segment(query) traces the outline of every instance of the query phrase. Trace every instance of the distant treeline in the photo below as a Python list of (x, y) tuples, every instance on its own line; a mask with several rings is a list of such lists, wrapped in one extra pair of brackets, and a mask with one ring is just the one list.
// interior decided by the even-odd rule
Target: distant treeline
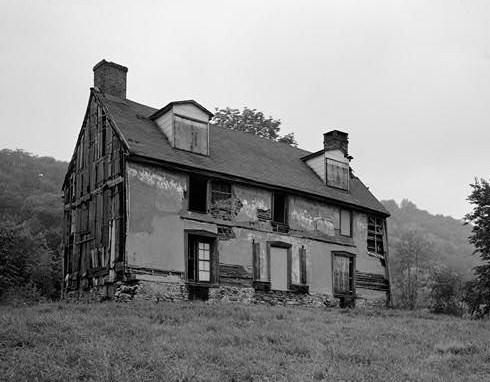
[(61, 248), (63, 216), (63, 207), (61, 187), (68, 164), (50, 157), (39, 157), (21, 150), (2, 149), (0, 153), (0, 299), (12, 291), (27, 293), (32, 297), (41, 296), (54, 298), (59, 297), (62, 277), (61, 262)]

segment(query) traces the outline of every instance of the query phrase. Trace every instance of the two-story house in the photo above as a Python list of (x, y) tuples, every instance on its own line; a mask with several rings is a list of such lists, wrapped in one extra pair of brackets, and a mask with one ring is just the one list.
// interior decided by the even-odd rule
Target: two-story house
[(64, 184), (64, 258), (65, 292), (97, 291), (108, 296), (157, 295), (165, 299), (211, 299), (323, 304), (388, 303), (390, 299), (387, 244), (386, 210), (351, 170), (347, 133), (335, 130), (325, 133), (321, 150), (314, 153), (246, 133), (238, 132), (210, 124), (213, 114), (194, 100), (171, 102), (159, 110), (126, 99), (126, 67), (103, 60), (94, 67), (94, 86), (91, 90), (86, 113)]

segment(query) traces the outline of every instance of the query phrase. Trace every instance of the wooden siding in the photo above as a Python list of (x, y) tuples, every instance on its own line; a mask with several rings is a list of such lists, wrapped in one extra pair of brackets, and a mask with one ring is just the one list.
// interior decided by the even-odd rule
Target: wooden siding
[(122, 145), (115, 133), (107, 115), (92, 95), (64, 187), (64, 264), (65, 286), (69, 288), (89, 287), (94, 278), (108, 276), (111, 269), (124, 258), (125, 219), (124, 158)]
[(156, 119), (155, 121), (162, 131), (166, 136), (168, 139), (171, 146), (174, 147), (174, 139), (173, 118), (173, 112), (169, 111)]

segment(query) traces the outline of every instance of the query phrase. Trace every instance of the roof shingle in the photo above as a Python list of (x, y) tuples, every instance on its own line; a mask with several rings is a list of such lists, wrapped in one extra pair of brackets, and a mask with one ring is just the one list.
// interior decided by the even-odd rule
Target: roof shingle
[(380, 213), (384, 215), (390, 214), (357, 177), (352, 177), (349, 192), (329, 187), (300, 159), (311, 153), (284, 143), (276, 142), (250, 134), (211, 125), (209, 130), (210, 156), (205, 156), (172, 148), (163, 132), (149, 117), (158, 110), (126, 99), (125, 100), (93, 90), (112, 118), (128, 147), (130, 154), (226, 175), (233, 176), (273, 186), (284, 188), (334, 200)]

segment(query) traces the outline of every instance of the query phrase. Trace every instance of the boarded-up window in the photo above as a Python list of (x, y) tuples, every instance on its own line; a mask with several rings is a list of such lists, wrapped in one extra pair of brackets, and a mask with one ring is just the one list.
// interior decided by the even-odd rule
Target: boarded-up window
[(271, 289), (276, 290), (288, 290), (288, 248), (271, 246), (270, 249), (270, 261)]
[(368, 231), (367, 244), (368, 252), (379, 255), (384, 255), (384, 247), (383, 240), (384, 232), (383, 223), (383, 219), (378, 217), (370, 216), (368, 218)]
[(207, 122), (202, 122), (185, 118), (180, 116), (175, 115), (174, 124), (174, 144), (176, 148), (201, 154), (208, 155), (208, 126)]
[(339, 295), (350, 295), (354, 294), (354, 255), (346, 252), (333, 252), (333, 284), (334, 294)]
[(295, 253), (293, 252), (291, 263), (291, 283), (294, 285), (307, 285), (306, 274), (306, 248), (302, 247)]
[(231, 184), (226, 182), (220, 181), (214, 181), (214, 179), (211, 183), (211, 203), (214, 203), (218, 201), (225, 200), (231, 198)]
[(349, 190), (349, 167), (348, 163), (344, 163), (333, 159), (327, 158), (326, 161), (326, 181), (327, 185), (333, 187), (345, 190)]
[(260, 243), (253, 242), (252, 246), (253, 260), (253, 278), (256, 282), (261, 280), (261, 274), (260, 247)]
[(340, 211), (340, 234), (343, 236), (351, 236), (351, 225), (352, 227), (351, 218), (351, 211), (342, 209)]
[(306, 249), (304, 248), (300, 248), (299, 251), (299, 255), (300, 275), (300, 284), (302, 285), (306, 285), (307, 283), (307, 279), (306, 260)]

